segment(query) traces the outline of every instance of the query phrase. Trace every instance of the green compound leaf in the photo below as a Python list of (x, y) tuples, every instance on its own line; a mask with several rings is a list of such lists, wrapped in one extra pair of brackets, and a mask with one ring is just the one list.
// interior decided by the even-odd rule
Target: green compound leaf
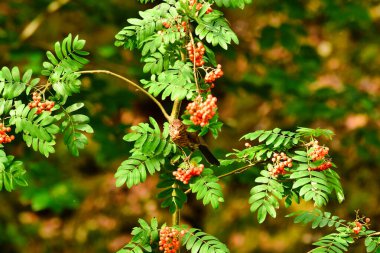
[(27, 186), (27, 183), (25, 179), (25, 175), (26, 171), (24, 168), (23, 163), (22, 161), (16, 161), (14, 160), (14, 156), (7, 156), (3, 150), (0, 150), (0, 192), (3, 188), (4, 189), (9, 192), (10, 192), (15, 189), (17, 185), (22, 187)]
[(15, 131), (17, 133), (23, 132), (23, 138), (26, 143), (28, 147), (32, 147), (34, 151), (38, 151), (42, 154), (48, 157), (50, 153), (54, 153), (55, 136), (59, 131), (59, 127), (55, 124), (56, 120), (51, 114), (50, 112), (42, 112), (40, 115), (36, 114), (36, 108), (31, 109), (27, 106), (23, 104), (19, 101), (15, 101), (15, 109), (10, 111), (10, 118), (9, 123), (16, 126)]
[(250, 209), (251, 212), (257, 212), (257, 218), (259, 223), (263, 223), (265, 220), (268, 214), (274, 218), (276, 217), (276, 209), (278, 209), (280, 205), (278, 200), (283, 198), (284, 189), (281, 183), (277, 182), (276, 180), (271, 177), (270, 173), (266, 170), (262, 170), (260, 173), (260, 177), (255, 178), (255, 182), (258, 184), (252, 188), (250, 193), (251, 195), (249, 199)]
[(222, 6), (226, 7), (237, 8), (235, 7), (242, 9), (244, 8), (246, 4), (248, 4), (252, 3), (252, 0), (214, 0), (214, 1), (218, 6)]
[(116, 252), (119, 253), (135, 253), (152, 252), (152, 247), (151, 245), (159, 239), (159, 233), (157, 219), (153, 218), (150, 223), (150, 224), (144, 220), (140, 218), (138, 221), (140, 225), (139, 227), (134, 227), (132, 231), (132, 238), (129, 243), (125, 245), (122, 249)]
[(176, 61), (174, 65), (167, 70), (157, 75), (152, 75), (151, 80), (141, 80), (148, 92), (155, 96), (157, 96), (162, 93), (162, 98), (163, 100), (169, 97), (173, 101), (177, 99), (181, 100), (186, 98), (190, 99), (194, 96), (196, 89), (195, 83), (193, 81), (193, 72), (191, 63), (184, 63), (181, 61)]
[(191, 253), (201, 253), (205, 252), (212, 253), (228, 253), (230, 252), (226, 245), (221, 242), (215, 237), (204, 232), (199, 229), (194, 228), (190, 228), (192, 229), (187, 230), (181, 241), (181, 244), (186, 247), (186, 249), (190, 251), (191, 249)]
[(203, 204), (206, 205), (211, 203), (211, 206), (215, 209), (219, 208), (219, 203), (224, 201), (222, 190), (222, 189), (219, 183), (218, 185), (219, 178), (213, 175), (213, 171), (210, 169), (206, 169), (202, 172), (201, 176), (197, 177), (195, 182), (191, 184), (190, 183), (190, 188), (193, 193), (196, 193), (196, 199), (198, 200), (203, 199)]
[(8, 67), (3, 67), (0, 71), (0, 92), (3, 98), (8, 100), (20, 96), (25, 90), (28, 87), (36, 85), (40, 79), (31, 79), (32, 74), (32, 70), (27, 70), (22, 77), (18, 68), (19, 67), (13, 67), (11, 71)]
[(85, 58), (89, 53), (83, 50), (85, 44), (85, 40), (80, 40), (77, 35), (74, 39), (70, 33), (62, 42), (56, 42), (55, 47), (55, 55), (49, 51), (47, 53), (47, 57), (49, 61), (43, 62), (44, 69), (40, 74), (47, 76), (48, 80), (55, 92), (63, 98), (71, 95), (74, 93), (79, 93), (81, 83), (78, 79), (81, 75), (75, 72), (79, 70), (90, 61)]
[(168, 156), (171, 153), (176, 153), (176, 147), (171, 141), (169, 134), (169, 124), (166, 122), (163, 127), (163, 131), (161, 132), (160, 128), (154, 118), (150, 117), (149, 119), (151, 124), (153, 128), (147, 123), (140, 123), (139, 125), (131, 127), (132, 132), (124, 136), (124, 140), (128, 142), (134, 142), (134, 148), (131, 152), (133, 153), (135, 150), (149, 156), (156, 156), (161, 155), (164, 157)]
[(202, 40), (205, 39), (206, 41), (214, 46), (218, 45), (222, 47), (223, 49), (227, 50), (229, 45), (232, 41), (238, 44), (239, 42), (237, 37), (235, 33), (231, 29), (228, 23), (224, 17), (222, 12), (215, 10), (207, 15), (203, 15), (200, 19), (197, 19), (198, 24), (195, 30), (195, 34)]
[(84, 107), (84, 103), (76, 103), (71, 105), (66, 108), (61, 108), (63, 109), (62, 113), (56, 115), (56, 119), (62, 120), (61, 127), (61, 131), (64, 137), (64, 142), (71, 154), (75, 156), (79, 156), (79, 150), (84, 149), (88, 142), (88, 137), (83, 133), (93, 133), (92, 127), (88, 124), (90, 120), (88, 116), (81, 114), (75, 114), (73, 113)]
[(116, 182), (116, 186), (119, 187), (125, 184), (129, 188), (140, 183), (145, 182), (148, 173), (152, 175), (157, 171), (160, 171), (162, 165), (165, 161), (162, 156), (152, 157), (148, 157), (142, 154), (135, 153), (121, 164), (115, 174)]

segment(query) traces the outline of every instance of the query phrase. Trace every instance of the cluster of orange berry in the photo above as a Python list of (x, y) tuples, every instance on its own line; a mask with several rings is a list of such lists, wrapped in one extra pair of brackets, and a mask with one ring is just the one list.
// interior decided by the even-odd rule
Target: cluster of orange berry
[(165, 253), (175, 253), (179, 250), (180, 246), (180, 239), (185, 233), (184, 229), (180, 231), (174, 228), (169, 227), (165, 227), (160, 230), (160, 233), (159, 250), (164, 252)]
[(273, 164), (273, 168), (269, 169), (270, 174), (274, 177), (277, 177), (278, 175), (282, 175), (286, 174), (285, 167), (290, 168), (293, 166), (292, 161), (292, 159), (288, 157), (287, 156), (284, 152), (279, 153), (281, 154), (275, 153), (273, 155), (272, 160)]
[(315, 168), (310, 169), (312, 170), (319, 171), (323, 171), (328, 169), (332, 167), (332, 163), (329, 161), (325, 161), (324, 163)]
[(45, 102), (41, 102), (41, 96), (38, 92), (34, 92), (33, 95), (33, 102), (30, 102), (29, 104), (29, 108), (37, 108), (37, 110), (36, 114), (40, 114), (44, 111), (51, 111), (55, 104), (53, 101), (45, 100)]
[(213, 87), (213, 85), (212, 83), (217, 79), (223, 76), (224, 73), (223, 73), (221, 64), (218, 64), (216, 69), (212, 70), (212, 71), (207, 73), (205, 77), (205, 82), (207, 83), (211, 83)]
[(363, 225), (358, 221), (355, 221), (355, 228), (354, 226), (353, 231), (355, 234), (359, 234), (361, 230)]
[[(185, 32), (187, 29), (187, 23), (186, 21), (182, 21), (181, 24), (176, 24), (176, 29), (177, 27), (178, 31), (182, 30), (180, 29), (183, 28)], [(166, 29), (168, 29), (172, 26), (171, 25), (169, 22), (163, 21), (162, 24)]]
[(178, 168), (177, 171), (174, 171), (173, 174), (176, 178), (178, 180), (184, 183), (184, 184), (188, 184), (190, 180), (193, 176), (198, 176), (203, 172), (204, 166), (203, 164), (199, 164), (198, 166), (191, 166), (188, 169)]
[(195, 125), (199, 125), (203, 127), (209, 123), (209, 120), (213, 118), (216, 112), (217, 107), (216, 102), (217, 102), (217, 98), (210, 95), (212, 94), (208, 95), (206, 101), (202, 102), (202, 97), (198, 96), (193, 102), (188, 104), (186, 108), (187, 110), (190, 114), (190, 119)]
[[(192, 7), (195, 5), (196, 5), (196, 10), (199, 11), (203, 6), (203, 4), (198, 2), (197, 0), (189, 0), (189, 6)], [(210, 7), (206, 10), (206, 14), (210, 13), (214, 10)]]
[(353, 223), (355, 223), (355, 227), (353, 227), (352, 231), (354, 232), (352, 233), (359, 234), (362, 229), (363, 225), (367, 227), (368, 229), (370, 221), (370, 218), (367, 217), (367, 219), (366, 217), (364, 221), (364, 218), (360, 219), (363, 223), (362, 223), (357, 220)]
[(328, 153), (329, 152), (329, 148), (328, 147), (324, 147), (320, 146), (319, 145), (317, 140), (311, 143), (312, 145), (313, 150), (310, 155), (313, 161), (319, 160), (324, 158)]
[(9, 127), (5, 127), (1, 122), (0, 125), (0, 144), (7, 143), (8, 143), (12, 142), (15, 138), (15, 136), (14, 135), (8, 136), (8, 134), (11, 130), (11, 128)]
[(311, 158), (313, 162), (324, 159), (323, 160), (325, 161), (322, 164), (315, 168), (309, 168), (309, 170), (322, 171), (326, 170), (332, 167), (332, 165), (331, 161), (325, 159), (325, 156), (328, 155), (329, 149), (328, 147), (324, 147), (319, 145), (317, 140), (313, 141), (306, 145), (310, 145), (312, 146), (312, 150), (310, 154), (309, 155)]
[(204, 63), (203, 56), (205, 52), (205, 49), (202, 42), (198, 42), (196, 45), (196, 47), (190, 42), (189, 42), (186, 47), (187, 51), (188, 51), (189, 57), (192, 63), (196, 62), (195, 63), (195, 65), (198, 67), (203, 66), (205, 62)]

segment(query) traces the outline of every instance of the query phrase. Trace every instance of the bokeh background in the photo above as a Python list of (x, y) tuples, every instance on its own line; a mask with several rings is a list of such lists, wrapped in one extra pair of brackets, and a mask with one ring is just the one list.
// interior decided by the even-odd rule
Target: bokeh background
[[(244, 9), (223, 10), (240, 39), (240, 44), (229, 48), (227, 52), (217, 49), (218, 61), (224, 66), (225, 76), (217, 82), (216, 92), (219, 99), (220, 116), (225, 125), (219, 139), (208, 138), (209, 143), (221, 157), (233, 147), (240, 148), (244, 145), (237, 140), (245, 133), (259, 129), (271, 129), (275, 127), (294, 130), (297, 126), (329, 128), (337, 133), (333, 141), (322, 140), (330, 148), (342, 180), (346, 195), (346, 201), (340, 205), (334, 200), (325, 208), (347, 220), (353, 220), (357, 209), (372, 219), (372, 228), (380, 231), (380, 193), (379, 189), (380, 171), (380, 109), (379, 105), (380, 81), (380, 0), (255, 0)], [(25, 161), (29, 186), (10, 193), (0, 191), (0, 253), (115, 252), (129, 240), (132, 227), (137, 225), (137, 217), (151, 218), (156, 216), (161, 223), (170, 221), (167, 211), (160, 208), (160, 203), (155, 199), (157, 178), (151, 177), (143, 184), (129, 190), (115, 187), (113, 175), (121, 161), (128, 157), (129, 144), (121, 140), (129, 126), (146, 120), (150, 114), (160, 121), (162, 117), (156, 107), (145, 97), (116, 80), (106, 76), (83, 76), (83, 92), (74, 99), (84, 100), (95, 131), (88, 146), (78, 158), (71, 157), (60, 140), (57, 150), (48, 160), (26, 149), (25, 144), (17, 143), (8, 148), (8, 152)], [(138, 11), (149, 7), (130, 0), (0, 0), (0, 66), (18, 66), (22, 69), (31, 68), (38, 74), (47, 49), (51, 50), (55, 41), (62, 40), (68, 33), (77, 34), (88, 41), (87, 48), (91, 53), (91, 62), (85, 69), (109, 69), (137, 81), (144, 77), (138, 53), (113, 47), (114, 35), (126, 24), (126, 19), (138, 16)], [(300, 209), (312, 209), (310, 204), (301, 203), (288, 209), (282, 208), (277, 219), (268, 219), (264, 224), (259, 225), (247, 202), (254, 179), (249, 173), (224, 179), (225, 203), (216, 212), (190, 198), (182, 216), (183, 221), (213, 234), (228, 244), (232, 252), (306, 252), (313, 241), (330, 230), (312, 230), (304, 226), (292, 224), (292, 220), (284, 218), (287, 213)], [(349, 252), (366, 252), (358, 244)]]

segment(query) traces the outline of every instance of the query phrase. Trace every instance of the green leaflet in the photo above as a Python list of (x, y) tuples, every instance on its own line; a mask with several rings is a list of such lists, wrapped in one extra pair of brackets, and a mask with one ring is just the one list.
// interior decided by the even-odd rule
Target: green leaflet
[(163, 158), (167, 156), (171, 153), (176, 151), (176, 145), (173, 144), (169, 136), (169, 124), (166, 122), (163, 127), (163, 131), (161, 132), (160, 128), (154, 118), (150, 117), (149, 119), (151, 124), (154, 128), (150, 127), (148, 123), (140, 123), (139, 125), (131, 127), (132, 132), (124, 136), (124, 140), (128, 142), (134, 142), (134, 148), (131, 152), (137, 151), (149, 156), (155, 155), (153, 156), (163, 155)]
[(4, 188), (5, 190), (9, 192), (15, 189), (17, 185), (20, 186), (27, 186), (27, 183), (25, 179), (25, 174), (26, 172), (24, 168), (23, 163), (22, 161), (14, 161), (14, 156), (7, 156), (3, 150), (0, 150), (0, 191)]
[(309, 252), (320, 253), (328, 253), (335, 252), (333, 253), (347, 252), (348, 250), (349, 244), (353, 243), (352, 239), (348, 234), (344, 233), (331, 233), (319, 239), (317, 242), (313, 243), (313, 245), (318, 246)]
[(204, 15), (200, 18), (196, 20), (198, 24), (195, 30), (195, 33), (201, 40), (205, 39), (206, 41), (214, 46), (218, 45), (222, 47), (223, 49), (227, 50), (229, 45), (232, 41), (238, 44), (239, 42), (237, 37), (235, 33), (230, 28), (228, 23), (224, 17), (222, 12), (216, 10), (206, 15)]
[(28, 147), (32, 147), (34, 151), (38, 151), (42, 154), (48, 157), (50, 153), (54, 153), (55, 136), (59, 131), (59, 127), (53, 123), (57, 122), (50, 112), (44, 112), (39, 115), (36, 114), (36, 108), (31, 109), (27, 106), (23, 104), (19, 101), (15, 101), (15, 109), (10, 111), (10, 117), (9, 124), (16, 126), (15, 131), (16, 133), (23, 132), (23, 138), (26, 143)]
[(162, 201), (161, 206), (163, 208), (167, 208), (168, 206), (170, 213), (174, 213), (177, 209), (181, 209), (183, 206), (186, 201), (187, 203), (187, 197), (183, 190), (176, 187), (174, 187), (176, 182), (170, 175), (162, 174), (160, 183), (156, 186), (159, 188), (164, 188), (157, 196), (157, 198), (162, 199), (163, 199), (163, 203)]
[(256, 145), (258, 146), (254, 146), (241, 150), (236, 150), (234, 151), (236, 152), (227, 154), (228, 157), (233, 156), (237, 157), (233, 160), (237, 161), (245, 161), (246, 159), (254, 161), (262, 161), (267, 159), (270, 158), (273, 152), (265, 145)]
[(222, 190), (221, 186), (218, 183), (219, 178), (213, 175), (213, 171), (210, 169), (206, 169), (202, 172), (202, 176), (197, 177), (195, 182), (190, 184), (190, 188), (193, 193), (196, 193), (196, 199), (198, 200), (203, 199), (203, 204), (206, 205), (211, 203), (211, 206), (215, 209), (219, 208), (219, 203), (224, 201)]
[(83, 149), (88, 143), (87, 136), (83, 133), (93, 133), (92, 127), (88, 124), (90, 120), (88, 116), (81, 114), (76, 114), (72, 113), (84, 107), (84, 103), (76, 103), (69, 106), (65, 109), (63, 107), (63, 113), (56, 115), (56, 119), (63, 119), (61, 126), (61, 131), (64, 136), (64, 142), (71, 154), (75, 156), (79, 156), (79, 149)]
[(171, 154), (176, 152), (176, 146), (171, 141), (169, 135), (169, 126), (167, 122), (164, 125), (162, 133), (156, 121), (152, 118), (150, 118), (150, 122), (153, 127), (146, 123), (141, 123), (138, 125), (131, 128), (133, 132), (124, 136), (123, 140), (130, 142), (134, 142), (134, 147), (131, 151), (132, 155), (120, 165), (115, 175), (116, 180), (116, 185), (119, 187), (126, 183), (128, 188), (145, 181), (148, 173), (152, 175), (157, 171), (160, 171), (165, 162), (165, 158)]
[(263, 223), (265, 221), (267, 214), (268, 214), (274, 218), (276, 217), (276, 211), (279, 207), (279, 199), (282, 199), (284, 191), (282, 184), (273, 179), (270, 174), (267, 170), (262, 170), (260, 173), (261, 176), (256, 178), (255, 181), (258, 184), (252, 188), (250, 193), (251, 195), (249, 199), (250, 209), (251, 212), (257, 212), (257, 218), (259, 223)]
[(27, 70), (22, 76), (18, 68), (19, 67), (13, 67), (11, 71), (8, 67), (3, 67), (0, 71), (0, 92), (3, 98), (9, 100), (17, 97), (23, 93), (27, 87), (30, 89), (30, 86), (34, 86), (38, 83), (39, 79), (31, 79), (32, 74), (32, 70)]
[[(188, 62), (189, 63), (184, 63), (181, 61), (176, 61), (174, 65), (167, 70), (163, 72), (158, 75), (152, 75), (151, 80), (141, 80), (148, 92), (155, 96), (157, 96), (162, 93), (162, 98), (163, 100), (169, 97), (173, 101), (177, 99), (181, 100), (186, 98), (190, 99), (194, 96), (196, 89), (193, 79), (194, 79), (193, 74), (192, 64)], [(157, 64), (153, 62), (152, 64)]]
[(253, 141), (257, 139), (261, 144), (261, 142), (266, 144), (265, 145), (274, 149), (278, 149), (289, 148), (298, 144), (300, 140), (300, 136), (297, 134), (293, 132), (287, 131), (282, 130), (278, 128), (274, 128), (276, 129), (266, 131), (264, 130), (260, 130), (253, 132), (247, 134), (240, 138), (243, 139)]
[(226, 245), (221, 242), (215, 237), (195, 228), (192, 228), (188, 230), (184, 236), (181, 241), (182, 245), (186, 247), (186, 249), (190, 251), (191, 249), (191, 253), (225, 253), (229, 253), (230, 252)]
[(115, 174), (116, 182), (116, 186), (119, 187), (125, 184), (129, 188), (145, 181), (147, 176), (147, 172), (152, 175), (157, 171), (161, 171), (161, 167), (165, 161), (162, 156), (155, 156), (149, 157), (142, 154), (135, 152), (127, 160), (123, 161), (117, 170)]
[(329, 169), (325, 171), (324, 172), (330, 187), (332, 188), (336, 195), (338, 202), (341, 203), (343, 202), (345, 198), (342, 186), (340, 180), (340, 176), (334, 170), (330, 169)]
[(294, 167), (295, 171), (290, 177), (291, 179), (295, 179), (293, 185), (292, 189), (299, 189), (299, 194), (303, 199), (307, 201), (312, 200), (314, 201), (315, 206), (320, 207), (327, 204), (329, 197), (327, 197), (331, 194), (332, 190), (327, 179), (324, 174), (324, 172), (309, 171), (307, 164), (300, 164)]
[(317, 209), (310, 211), (300, 211), (287, 215), (287, 217), (295, 217), (294, 222), (297, 223), (301, 223), (305, 224), (310, 223), (313, 229), (317, 228), (330, 227), (335, 228), (336, 232), (334, 232), (322, 237), (317, 241), (312, 244), (316, 247), (309, 252), (319, 252), (328, 253), (333, 252), (337, 253), (344, 252), (348, 252), (349, 245), (354, 243), (356, 239), (366, 238), (364, 242), (366, 248), (366, 252), (374, 252), (379, 246), (379, 237), (372, 236), (375, 232), (364, 227), (360, 233), (360, 237), (356, 237), (353, 232), (352, 222), (348, 222), (345, 220), (333, 215), (328, 212), (323, 212)]
[(311, 211), (300, 211), (292, 213), (286, 216), (287, 217), (295, 217), (294, 219), (294, 223), (301, 223), (303, 224), (312, 223), (312, 228), (314, 229), (318, 227), (322, 228), (327, 226), (329, 227), (333, 227), (337, 228), (343, 225), (346, 221), (342, 219), (341, 219), (337, 216), (332, 216), (331, 213), (327, 212), (323, 212), (319, 209), (315, 209)]
[(140, 2), (144, 4), (151, 2), (152, 3), (155, 1), (153, 0), (137, 0)]
[(151, 246), (152, 242), (158, 241), (159, 237), (159, 233), (157, 219), (153, 218), (149, 224), (145, 220), (141, 219), (138, 220), (140, 227), (134, 227), (131, 234), (133, 236), (130, 242), (116, 253), (135, 253), (152, 252), (152, 248)]
[(368, 236), (365, 240), (366, 253), (367, 252), (378, 252), (380, 249), (380, 237), (372, 237)]
[[(131, 18), (127, 20), (130, 25), (125, 27), (115, 36), (116, 40), (115, 45), (118, 46), (122, 46), (127, 49), (141, 48), (143, 44), (142, 42), (149, 38), (151, 36), (155, 34), (158, 30), (162, 29), (162, 20), (165, 18), (170, 18), (176, 15), (176, 8), (166, 3), (162, 3), (149, 10), (138, 12), (143, 19)], [(172, 12), (174, 15), (171, 15)]]
[(75, 73), (89, 62), (84, 56), (87, 56), (89, 53), (83, 50), (85, 44), (85, 40), (80, 40), (77, 35), (74, 39), (70, 33), (62, 42), (56, 42), (54, 51), (55, 55), (49, 51), (47, 53), (47, 57), (49, 61), (45, 61), (43, 64), (44, 70), (40, 73), (43, 75), (48, 76), (48, 80), (55, 92), (62, 97), (70, 96), (73, 93), (79, 93), (81, 83), (78, 79), (81, 74)]
[(301, 127), (297, 129), (297, 133), (302, 136), (307, 137), (318, 137), (323, 136), (331, 140), (333, 135), (334, 135), (333, 131), (332, 131), (328, 129), (323, 129), (319, 128), (315, 129), (307, 128), (301, 128)]
[(13, 105), (13, 100), (5, 100), (4, 98), (0, 98), (0, 116), (5, 115), (7, 115), (10, 111)]
[(213, 118), (209, 120), (209, 123), (203, 127), (199, 125), (194, 125), (194, 124), (190, 119), (190, 114), (183, 114), (182, 117), (182, 121), (186, 126), (187, 124), (187, 131), (190, 132), (197, 132), (199, 136), (203, 136), (210, 132), (214, 138), (217, 138), (221, 129), (223, 125), (223, 123), (219, 121), (219, 116), (218, 112), (216, 112)]
[(252, 3), (252, 0), (214, 0), (214, 1), (218, 6), (222, 6), (226, 7), (237, 8), (235, 7), (242, 9), (244, 8), (245, 4), (249, 4)]

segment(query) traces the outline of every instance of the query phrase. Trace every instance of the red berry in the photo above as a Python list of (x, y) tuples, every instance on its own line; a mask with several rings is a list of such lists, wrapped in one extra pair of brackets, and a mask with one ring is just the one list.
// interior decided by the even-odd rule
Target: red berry
[(292, 161), (292, 159), (287, 157), (287, 155), (283, 152), (279, 153), (281, 154), (275, 153), (274, 153), (272, 157), (273, 167), (272, 169), (269, 169), (269, 171), (272, 176), (272, 177), (276, 177), (279, 175), (283, 175), (287, 173), (285, 170), (285, 167), (291, 168), (293, 166), (291, 162), (288, 161)]
[(184, 183), (184, 184), (188, 184), (190, 180), (193, 176), (198, 176), (203, 172), (204, 166), (203, 164), (199, 164), (197, 168), (197, 166), (190, 166), (190, 168), (186, 169), (178, 168), (177, 171), (174, 171), (173, 174), (176, 178), (178, 180)]
[(222, 76), (223, 76), (223, 71), (221, 70), (221, 66), (219, 69), (220, 64), (219, 64), (217, 69), (215, 69), (210, 72), (206, 73), (205, 80), (206, 83), (213, 83), (214, 81)]
[(188, 104), (187, 108), (186, 108), (190, 115), (190, 119), (195, 125), (199, 125), (203, 127), (209, 123), (209, 120), (213, 118), (215, 114), (217, 109), (217, 104), (216, 106), (217, 99), (211, 95), (208, 95), (206, 101), (202, 102), (202, 97), (198, 96), (193, 102)]
[(164, 21), (163, 23), (162, 21), (162, 25), (166, 28), (170, 28), (170, 24), (169, 23)]
[(175, 253), (179, 250), (180, 246), (180, 237), (185, 234), (181, 232), (174, 228), (169, 227), (165, 227), (160, 230), (160, 233), (159, 250), (164, 252), (165, 253)]
[(11, 131), (11, 127), (5, 127), (4, 124), (0, 123), (0, 144), (4, 143), (8, 143), (12, 142), (15, 138), (15, 136), (14, 135), (8, 136), (7, 132), (9, 132)]
[(205, 52), (205, 50), (203, 44), (200, 42), (197, 43), (196, 47), (191, 42), (187, 44), (186, 48), (188, 52), (189, 56), (190, 59), (193, 64), (195, 61), (195, 64), (198, 68), (199, 67), (204, 65), (203, 56)]
[(328, 147), (319, 146), (318, 142), (317, 140), (313, 141), (306, 145), (311, 145), (312, 147), (311, 151), (309, 155), (313, 162), (321, 160), (325, 161), (322, 164), (315, 168), (309, 168), (309, 170), (319, 171), (323, 171), (328, 169), (332, 167), (332, 163), (328, 160), (326, 160), (325, 156), (328, 155), (329, 149)]
[(36, 92), (34, 92), (33, 95), (33, 102), (30, 102), (28, 106), (32, 109), (33, 108), (37, 108), (36, 114), (40, 114), (44, 111), (51, 111), (55, 104), (53, 101), (46, 100), (43, 102), (41, 102), (41, 96)]
[(354, 226), (353, 231), (355, 234), (359, 234), (361, 230), (361, 227), (355, 227)]

